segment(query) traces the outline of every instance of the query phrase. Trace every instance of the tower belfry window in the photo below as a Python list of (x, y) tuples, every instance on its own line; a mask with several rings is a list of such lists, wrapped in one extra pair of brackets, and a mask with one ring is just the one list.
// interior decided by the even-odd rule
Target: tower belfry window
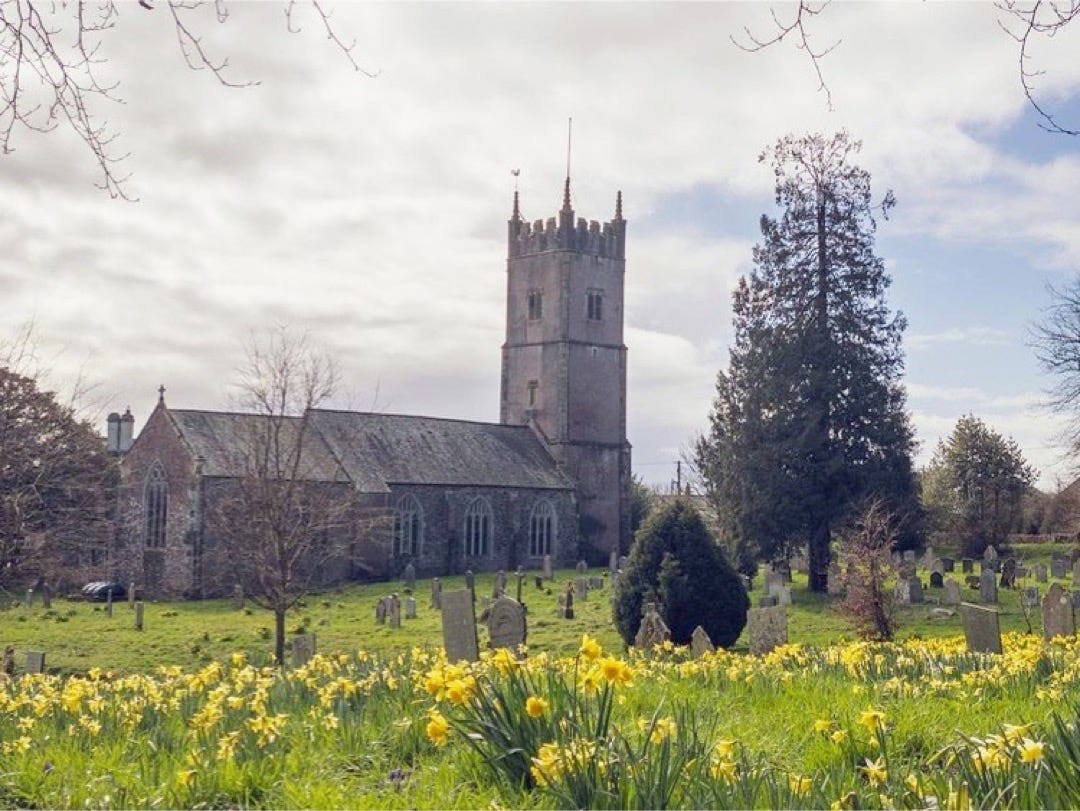
[(528, 405), (531, 407), (536, 406), (538, 386), (538, 381), (534, 380), (530, 380), (528, 383)]
[(591, 289), (587, 291), (587, 319), (597, 321), (603, 320), (603, 291), (598, 289)]
[(528, 320), (541, 320), (543, 312), (543, 307), (542, 292), (535, 290), (528, 292), (527, 301)]

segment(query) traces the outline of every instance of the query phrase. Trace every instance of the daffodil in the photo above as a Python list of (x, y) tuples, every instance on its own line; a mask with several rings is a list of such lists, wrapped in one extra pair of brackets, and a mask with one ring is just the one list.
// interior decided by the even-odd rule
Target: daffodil
[(533, 718), (538, 718), (542, 717), (549, 707), (549, 702), (543, 698), (535, 696), (530, 696), (526, 699), (525, 706), (526, 714)]
[(869, 758), (865, 758), (865, 765), (859, 769), (873, 786), (877, 786), (885, 783), (888, 778), (888, 773), (882, 758), (871, 761)]
[(1037, 764), (1041, 762), (1045, 755), (1046, 743), (1025, 738), (1019, 743), (1020, 753), (1020, 758), (1022, 762), (1032, 764)]
[(594, 661), (598, 659), (602, 652), (600, 644), (594, 639), (588, 635), (584, 633), (579, 651), (582, 657), (589, 661)]
[(863, 711), (860, 715), (859, 723), (872, 732), (876, 732), (880, 728), (884, 726), (885, 718), (884, 712), (872, 708)]
[(436, 710), (432, 710), (429, 716), (429, 721), (425, 729), (428, 739), (437, 746), (442, 746), (447, 742), (449, 734), (449, 724), (446, 718)]

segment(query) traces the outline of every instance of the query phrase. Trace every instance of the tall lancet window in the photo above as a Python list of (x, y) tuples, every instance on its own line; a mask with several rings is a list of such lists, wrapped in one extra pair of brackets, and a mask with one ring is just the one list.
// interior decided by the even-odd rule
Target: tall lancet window
[(530, 557), (541, 557), (552, 554), (553, 539), (555, 534), (556, 520), (555, 510), (549, 500), (543, 499), (535, 504), (531, 512), (529, 523), (529, 541)]
[(479, 557), (490, 556), (492, 552), (492, 539), (493, 519), (492, 510), (486, 499), (478, 497), (471, 502), (465, 514), (464, 525), (464, 553), (466, 557)]
[(168, 497), (168, 487), (164, 471), (160, 464), (155, 463), (149, 472), (146, 479), (143, 496), (144, 526), (144, 538), (145, 546), (149, 548), (161, 548), (165, 546)]
[(424, 527), (423, 512), (421, 504), (415, 496), (409, 494), (404, 496), (399, 500), (395, 511), (393, 549), (395, 555), (419, 556), (422, 548)]

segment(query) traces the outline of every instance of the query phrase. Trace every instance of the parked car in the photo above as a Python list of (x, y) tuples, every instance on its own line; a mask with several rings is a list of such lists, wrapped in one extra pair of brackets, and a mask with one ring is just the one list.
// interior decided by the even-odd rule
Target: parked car
[(93, 581), (85, 585), (82, 589), (83, 598), (90, 601), (95, 601), (104, 602), (108, 600), (110, 593), (114, 602), (126, 598), (126, 589), (124, 585), (119, 583), (107, 581)]

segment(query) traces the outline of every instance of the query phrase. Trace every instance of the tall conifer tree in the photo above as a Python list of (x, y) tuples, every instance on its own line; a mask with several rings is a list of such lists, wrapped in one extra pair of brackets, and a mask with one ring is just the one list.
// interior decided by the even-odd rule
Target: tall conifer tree
[(720, 371), (709, 433), (697, 444), (697, 461), (717, 507), (733, 558), (744, 571), (753, 555), (776, 560), (797, 544), (809, 544), (811, 590), (825, 591), (831, 537), (863, 499), (877, 495), (902, 518), (901, 545), (914, 543), (918, 509), (912, 462), (913, 434), (904, 406), (902, 337), (905, 319), (887, 308), (884, 295), (890, 283), (882, 259), (874, 254), (875, 212), (885, 216), (895, 201), (890, 191), (878, 205), (872, 201), (869, 173), (849, 162), (862, 145), (843, 131), (833, 136), (784, 137), (760, 156), (773, 166), (779, 218), (761, 217), (762, 240), (753, 250), (754, 270), (740, 281), (733, 297), (734, 338), (728, 371)]

